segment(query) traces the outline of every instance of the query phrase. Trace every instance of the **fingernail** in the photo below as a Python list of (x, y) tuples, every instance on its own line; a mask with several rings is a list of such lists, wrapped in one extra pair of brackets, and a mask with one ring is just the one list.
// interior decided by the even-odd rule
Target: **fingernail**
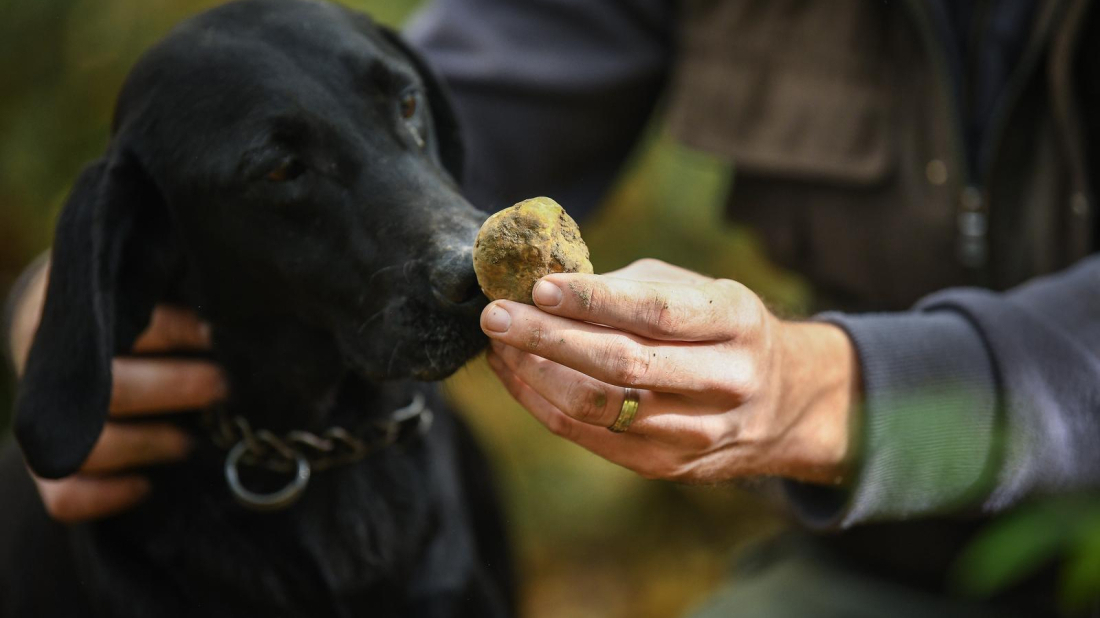
[(496, 333), (504, 333), (510, 328), (511, 322), (511, 318), (507, 311), (498, 306), (492, 306), (486, 313), (483, 322), (483, 328), (488, 331), (492, 331)]
[(559, 305), (562, 300), (563, 296), (562, 290), (557, 286), (547, 281), (539, 281), (534, 288), (532, 296), (536, 304), (540, 306), (553, 307)]

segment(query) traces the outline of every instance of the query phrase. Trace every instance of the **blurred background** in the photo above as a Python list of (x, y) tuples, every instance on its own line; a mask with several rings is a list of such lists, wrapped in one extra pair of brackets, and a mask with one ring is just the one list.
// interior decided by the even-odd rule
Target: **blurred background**
[[(699, 603), (722, 580), (735, 556), (753, 541), (778, 531), (785, 524), (759, 488), (739, 486), (700, 488), (645, 481), (545, 432), (498, 385), (480, 358), (446, 382), (446, 391), (471, 421), (494, 460), (507, 507), (522, 583), (523, 615), (529, 618), (635, 617), (658, 618), (677, 616)], [(139, 54), (181, 19), (220, 2), (216, 0), (0, 0), (0, 175), (0, 293), (3, 297), (22, 269), (49, 246), (56, 214), (81, 166), (103, 152), (115, 97), (127, 71)], [(759, 293), (780, 315), (801, 315), (809, 305), (808, 288), (795, 277), (766, 263), (750, 233), (722, 222), (719, 212), (731, 178), (729, 165), (674, 146), (655, 122), (601, 209), (582, 226), (597, 272), (615, 269), (641, 257), (657, 257), (707, 274), (740, 280)], [(1008, 531), (971, 570), (988, 574), (989, 565), (1030, 564), (1034, 557), (1004, 559), (1003, 550), (1050, 528), (1041, 516)], [(372, 14), (378, 21), (399, 26), (420, 2), (416, 0), (348, 0), (343, 3)], [(7, 429), (13, 387), (9, 373), (0, 374), (0, 435)], [(1093, 534), (1095, 571), (1100, 574), (1100, 534)], [(1100, 521), (1100, 510), (1092, 509), (1093, 521)]]

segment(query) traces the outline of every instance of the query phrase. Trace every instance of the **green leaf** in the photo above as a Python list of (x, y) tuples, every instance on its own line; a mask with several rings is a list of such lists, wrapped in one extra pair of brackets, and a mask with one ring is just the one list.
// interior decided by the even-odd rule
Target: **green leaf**
[(1070, 553), (1061, 575), (1060, 599), (1063, 609), (1068, 613), (1077, 613), (1081, 612), (1100, 599), (1100, 513), (1095, 512), (1078, 526), (1076, 537), (1070, 548)]
[(1062, 574), (1061, 601), (1064, 609), (1075, 612), (1100, 597), (1100, 500), (1094, 495), (1064, 497), (1030, 505), (997, 519), (966, 548), (953, 567), (953, 581), (958, 591), (975, 596), (988, 596), (1017, 583), (1059, 557), (1066, 559)]
[(953, 568), (953, 579), (961, 593), (976, 596), (988, 596), (1021, 580), (1056, 557), (1067, 544), (1073, 531), (1065, 525), (1066, 513), (1060, 505), (1044, 504), (1024, 509), (991, 524), (960, 556)]

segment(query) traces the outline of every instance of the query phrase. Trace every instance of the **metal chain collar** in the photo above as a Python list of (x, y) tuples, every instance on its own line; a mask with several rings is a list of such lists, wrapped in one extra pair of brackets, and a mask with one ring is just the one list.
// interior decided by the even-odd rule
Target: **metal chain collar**
[[(230, 488), (236, 498), (244, 505), (259, 510), (277, 510), (290, 505), (302, 494), (312, 473), (351, 463), (416, 435), (423, 435), (430, 428), (433, 418), (431, 410), (426, 407), (423, 394), (416, 393), (410, 404), (391, 413), (388, 419), (367, 424), (362, 435), (356, 435), (342, 427), (332, 427), (319, 434), (297, 430), (278, 436), (266, 429), (254, 430), (248, 420), (240, 416), (229, 417), (222, 413), (216, 413), (211, 434), (212, 440), (218, 447), (229, 451), (225, 463), (225, 475)], [(281, 490), (267, 494), (259, 494), (246, 489), (240, 481), (238, 468), (243, 465), (291, 475), (295, 477)]]

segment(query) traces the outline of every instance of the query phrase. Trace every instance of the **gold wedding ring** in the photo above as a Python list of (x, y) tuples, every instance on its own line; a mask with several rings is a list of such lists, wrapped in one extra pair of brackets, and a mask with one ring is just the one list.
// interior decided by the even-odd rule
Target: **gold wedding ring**
[(614, 423), (607, 428), (614, 433), (621, 433), (626, 432), (633, 421), (639, 408), (639, 391), (632, 388), (624, 388), (624, 398), (620, 412)]

